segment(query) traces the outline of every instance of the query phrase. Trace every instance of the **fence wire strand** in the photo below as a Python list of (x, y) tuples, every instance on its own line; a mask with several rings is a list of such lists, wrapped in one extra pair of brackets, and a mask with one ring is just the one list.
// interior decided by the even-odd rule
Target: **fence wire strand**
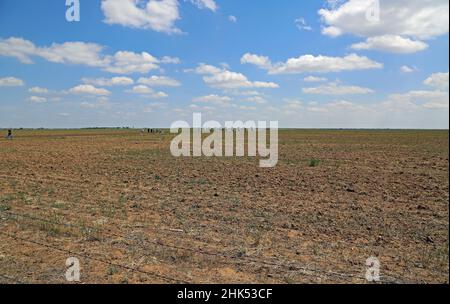
[(57, 251), (66, 253), (73, 256), (77, 256), (82, 257), (89, 260), (98, 262), (112, 266), (117, 267), (133, 272), (140, 273), (164, 280), (165, 281), (177, 283), (189, 284), (189, 282), (179, 279), (172, 278), (168, 276), (158, 274), (153, 272), (145, 271), (140, 269), (127, 266), (122, 264), (110, 262), (103, 259), (91, 256), (83, 253), (75, 252), (57, 247), (52, 245), (46, 244), (36, 241), (23, 238), (16, 235), (11, 234), (0, 231), (0, 234), (8, 237), (14, 240), (33, 244), (38, 246)]
[[(248, 264), (252, 263), (267, 266), (278, 268), (285, 268), (291, 271), (300, 271), (305, 275), (318, 277), (322, 276), (331, 277), (337, 277), (349, 279), (357, 279), (366, 281), (366, 277), (359, 274), (347, 273), (343, 273), (307, 267), (291, 264), (279, 263), (257, 259), (249, 257), (239, 257), (225, 253), (219, 252), (206, 251), (201, 249), (190, 248), (176, 245), (165, 244), (160, 241), (156, 241), (145, 239), (143, 241), (150, 244), (173, 249), (185, 251), (201, 255), (211, 256), (225, 258), (235, 260), (239, 263)], [(188, 283), (181, 280), (175, 279), (157, 274), (143, 271), (123, 265), (111, 263), (102, 259), (86, 256), (49, 245), (21, 238), (2, 232), (0, 233), (12, 238), (16, 238), (25, 242), (33, 243), (37, 245), (46, 247), (87, 258), (93, 260), (132, 271), (140, 272), (158, 277), (167, 281), (177, 281), (183, 283)], [(19, 217), (50, 224), (64, 226), (68, 228), (79, 229), (98, 230), (102, 231), (105, 235), (125, 239), (125, 236), (114, 233), (109, 230), (83, 226), (67, 223), (60, 223), (29, 215), (19, 214), (8, 211), (0, 211), (2, 213), (9, 216), (19, 218)], [(402, 283), (402, 281), (388, 276), (383, 276), (380, 282), (389, 284)]]

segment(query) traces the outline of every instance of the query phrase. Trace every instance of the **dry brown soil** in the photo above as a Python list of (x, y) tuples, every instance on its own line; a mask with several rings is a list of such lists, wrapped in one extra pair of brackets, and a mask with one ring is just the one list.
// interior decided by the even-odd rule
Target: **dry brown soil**
[(20, 130), (13, 141), (0, 139), (0, 283), (65, 283), (66, 259), (72, 256), (81, 260), (81, 283), (366, 283), (366, 259), (372, 256), (379, 258), (382, 283), (449, 283), (449, 187), (448, 131), (360, 131), (286, 130), (280, 132), (280, 159), (276, 168), (262, 169), (255, 158), (173, 158), (169, 152), (170, 134), (142, 134), (135, 130)]

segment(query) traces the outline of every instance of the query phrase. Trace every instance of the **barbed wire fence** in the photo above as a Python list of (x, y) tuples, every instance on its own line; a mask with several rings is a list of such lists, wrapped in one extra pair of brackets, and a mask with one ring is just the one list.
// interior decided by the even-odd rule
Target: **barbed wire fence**
[[(89, 190), (91, 189), (90, 186), (80, 184), (80, 182), (87, 182), (60, 176), (48, 176), (43, 178), (39, 177), (22, 176), (22, 177), (37, 183), (48, 182), (62, 182), (70, 184), (75, 186), (78, 188), (83, 188)], [(158, 232), (160, 231), (164, 231), (179, 232), (178, 229), (174, 229), (158, 227), (146, 226), (140, 226), (140, 228), (144, 228), (150, 230)], [(0, 179), (6, 179), (19, 181), (22, 180), (15, 176), (4, 175), (0, 174)], [(410, 269), (412, 268), (421, 269), (423, 268), (413, 265), (399, 265), (397, 266)], [(139, 186), (137, 187), (140, 191), (149, 190), (144, 187)], [(335, 240), (334, 242), (346, 245), (348, 244), (339, 240)], [(271, 225), (272, 228), (284, 228), (280, 225)], [(220, 225), (214, 224), (207, 224), (211, 227), (220, 227)], [(114, 200), (104, 200), (113, 204), (114, 204)], [(334, 210), (332, 211), (342, 214), (344, 213), (338, 210)], [(448, 273), (440, 272), (438, 273), (448, 276)], [(97, 207), (92, 210), (99, 211), (100, 207)], [(201, 221), (207, 218), (200, 216)], [(249, 218), (245, 216), (244, 220), (249, 220)], [(397, 281), (401, 282), (404, 281), (399, 279)], [(81, 209), (78, 213), (82, 212)], [(394, 278), (393, 281), (396, 281)]]
[[(176, 245), (163, 243), (160, 241), (144, 239), (145, 243), (167, 248), (185, 251), (194, 254), (204, 256), (225, 258), (231, 263), (236, 263), (248, 265), (257, 265), (271, 267), (278, 269), (282, 268), (289, 272), (299, 272), (303, 275), (318, 278), (329, 278), (356, 279), (365, 282), (367, 278), (359, 273), (344, 273), (297, 265), (290, 263), (289, 264), (269, 261), (245, 256), (236, 256), (221, 252), (192, 248)], [(0, 231), (0, 234), (13, 240), (27, 243), (74, 256), (82, 257), (86, 259), (126, 270), (134, 273), (138, 273), (162, 280), (168, 283), (179, 283), (183, 284), (192, 283), (187, 280), (176, 278), (148, 271), (143, 270), (137, 267), (132, 267), (87, 254), (64, 249), (57, 246), (28, 239), (12, 234)], [(100, 230), (105, 236), (125, 239), (125, 236), (110, 231), (110, 230), (84, 226), (68, 223), (61, 223), (26, 214), (20, 214), (9, 211), (0, 210), (0, 214), (7, 216), (1, 220), (13, 220), (18, 222), (20, 218), (38, 222), (61, 226), (72, 229), (86, 229), (89, 231), (96, 231)], [(392, 284), (405, 283), (404, 281), (388, 275), (383, 275), (377, 283)], [(0, 277), (9, 278), (9, 280), (21, 284), (26, 283), (22, 281), (7, 275), (0, 275)]]
[(0, 231), (0, 234), (8, 237), (14, 240), (29, 243), (49, 249), (65, 253), (71, 256), (76, 256), (84, 258), (93, 261), (98, 262), (112, 266), (117, 267), (133, 272), (135, 272), (151, 276), (168, 282), (177, 283), (182, 283), (186, 284), (190, 282), (179, 279), (177, 279), (162, 275), (152, 272), (142, 270), (138, 268), (135, 268), (124, 265), (123, 264), (115, 263), (97, 257), (93, 257), (84, 253), (76, 252), (69, 250), (63, 249), (59, 247), (24, 238), (14, 235)]
[(21, 280), (18, 279), (14, 277), (8, 275), (2, 274), (0, 274), (0, 278), (1, 278), (7, 281), (8, 282), (16, 284), (28, 284), (28, 282)]

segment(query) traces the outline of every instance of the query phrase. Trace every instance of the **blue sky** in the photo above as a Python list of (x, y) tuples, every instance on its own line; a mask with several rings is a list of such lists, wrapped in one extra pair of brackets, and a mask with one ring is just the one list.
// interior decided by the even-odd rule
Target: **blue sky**
[(132, 0), (80, 0), (80, 22), (67, 22), (65, 0), (44, 0), (36, 1), (0, 0), (0, 127), (38, 127), (61, 128), (103, 126), (168, 127), (175, 120), (191, 120), (193, 112), (201, 112), (208, 120), (278, 120), (281, 127), (324, 128), (448, 128), (448, 0), (380, 0), (378, 20), (368, 20), (366, 12), (374, 8), (374, 0), (327, 1), (195, 0), (136, 1)]

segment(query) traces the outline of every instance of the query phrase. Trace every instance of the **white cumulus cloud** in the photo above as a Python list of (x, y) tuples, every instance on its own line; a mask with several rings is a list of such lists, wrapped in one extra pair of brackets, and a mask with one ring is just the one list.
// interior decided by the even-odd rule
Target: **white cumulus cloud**
[(386, 35), (380, 36), (370, 37), (364, 42), (353, 44), (350, 48), (357, 50), (376, 50), (384, 52), (395, 53), (402, 53), (406, 54), (411, 53), (415, 53), (424, 50), (428, 48), (427, 44), (421, 41), (417, 41), (406, 38), (396, 35)]
[(159, 63), (158, 59), (146, 52), (138, 53), (127, 51), (119, 51), (112, 57), (112, 61), (110, 65), (105, 68), (105, 70), (112, 73), (121, 74), (146, 73), (152, 70), (158, 69), (159, 67), (158, 63)]
[(166, 76), (150, 76), (152, 77), (145, 78), (143, 77), (139, 78), (138, 83), (143, 84), (148, 86), (159, 87), (177, 87), (182, 85), (179, 81)]
[(417, 70), (415, 69), (417, 68), (406, 66), (408, 65), (404, 65), (400, 67), (400, 71), (403, 73), (412, 73)]
[(331, 95), (345, 95), (366, 94), (373, 93), (374, 91), (368, 88), (357, 86), (342, 85), (336, 82), (331, 83), (316, 87), (304, 88), (303, 92), (308, 94)]
[(105, 96), (110, 94), (110, 92), (108, 90), (100, 88), (96, 88), (95, 86), (91, 85), (80, 85), (75, 87), (74, 87), (69, 90), (69, 93), (76, 94), (92, 95), (96, 95)]
[(76, 42), (67, 42), (60, 44), (54, 43), (50, 46), (39, 47), (30, 41), (20, 38), (12, 37), (4, 40), (0, 39), (0, 56), (4, 56), (17, 58), (21, 62), (27, 64), (33, 63), (32, 57), (38, 57), (43, 58), (50, 62), (65, 64), (83, 65), (93, 67), (98, 67), (105, 71), (118, 74), (147, 73), (152, 70), (160, 69), (160, 64), (179, 63), (179, 59), (175, 57), (164, 56), (160, 60), (147, 52), (138, 53), (130, 51), (119, 51), (112, 55), (104, 54), (104, 47), (96, 43)]
[[(158, 32), (169, 34), (179, 34), (183, 32), (176, 26), (176, 22), (182, 18), (179, 9), (180, 4), (178, 0), (102, 0), (101, 7), (103, 13), (105, 17), (104, 22), (113, 25), (120, 25), (126, 27), (152, 30)], [(214, 0), (184, 0), (188, 1), (201, 9), (208, 9), (214, 12), (218, 10), (218, 6)]]
[(131, 93), (148, 96), (148, 97), (155, 98), (164, 98), (169, 97), (167, 96), (169, 95), (164, 92), (157, 92), (155, 91), (151, 88), (145, 85), (137, 85), (132, 88), (132, 90), (127, 91), (130, 93)]
[(312, 76), (308, 76), (303, 79), (306, 82), (322, 82), (327, 81), (327, 78), (321, 77)]
[(118, 24), (126, 27), (148, 29), (160, 32), (172, 34), (182, 32), (175, 26), (175, 22), (180, 19), (179, 8), (179, 4), (177, 0), (152, 0), (148, 1), (130, 0), (102, 0), (101, 8), (104, 14), (105, 18), (104, 22), (108, 24)]
[(84, 78), (83, 77), (82, 82), (86, 84), (90, 84), (100, 86), (126, 86), (133, 85), (135, 81), (131, 78), (127, 77), (113, 77), (111, 78), (98, 78), (94, 79), (90, 78)]
[(45, 103), (47, 102), (47, 98), (43, 97), (36, 96), (32, 96), (28, 99), (32, 102), (35, 103)]
[(446, 73), (435, 73), (429, 76), (424, 82), (424, 84), (439, 89), (444, 90), (448, 90), (449, 86), (449, 74), (448, 72)]
[(237, 21), (238, 21), (236, 16), (232, 15), (229, 15), (228, 18), (229, 21), (233, 23), (237, 23)]
[(336, 34), (348, 33), (364, 37), (370, 37), (388, 35), (397, 35), (422, 39), (427, 39), (448, 33), (449, 25), (449, 0), (380, 0), (380, 19), (375, 21), (367, 17), (367, 13), (371, 10), (375, 1), (371, 0), (350, 0), (341, 2), (333, 7), (320, 9), (319, 13), (325, 26), (325, 34), (327, 30)]
[(271, 82), (254, 81), (250, 81), (246, 76), (240, 73), (230, 71), (225, 68), (219, 68), (211, 65), (201, 64), (193, 71), (199, 74), (205, 75), (203, 78), (204, 82), (211, 87), (215, 88), (228, 89), (251, 88), (277, 88), (280, 86), (278, 84)]
[[(329, 8), (323, 8), (318, 11), (324, 25), (321, 33), (333, 37), (340, 36), (347, 33), (360, 37), (366, 37), (367, 41), (351, 46), (355, 49), (369, 49), (397, 53), (414, 53), (425, 49), (429, 46), (421, 40), (427, 40), (448, 33), (449, 27), (449, 0), (382, 0), (378, 1), (370, 0), (349, 0), (347, 1), (333, 1)], [(369, 17), (371, 12), (375, 13), (376, 18)]]
[(255, 55), (257, 54), (245, 53), (241, 58), (241, 64), (252, 64), (260, 68), (265, 69), (271, 69), (272, 67), (272, 63), (269, 57), (265, 56)]
[(210, 95), (202, 96), (194, 98), (193, 101), (195, 103), (201, 103), (214, 105), (223, 107), (227, 107), (230, 106), (230, 103), (233, 99), (227, 96), (222, 96), (214, 94)]
[(318, 73), (337, 72), (357, 70), (375, 69), (379, 69), (383, 67), (383, 65), (364, 56), (360, 56), (356, 54), (350, 54), (344, 57), (338, 57), (305, 55), (295, 58), (289, 58), (286, 62), (272, 63), (268, 57), (261, 56), (247, 53), (241, 58), (241, 62), (253, 64), (262, 69), (268, 70), (269, 74), (291, 74), (313, 72)]
[(37, 87), (33, 87), (28, 90), (30, 93), (39, 94), (48, 94), (49, 92), (50, 91), (46, 88)]
[(414, 90), (404, 93), (391, 94), (386, 101), (381, 102), (379, 105), (381, 107), (393, 111), (411, 111), (421, 109), (444, 109), (449, 107), (449, 93), (441, 91)]
[(25, 84), (23, 80), (13, 77), (7, 77), (3, 78), (0, 78), (0, 87), (9, 87), (22, 86)]
[(305, 19), (306, 18), (300, 17), (302, 18), (297, 18), (294, 22), (297, 28), (301, 31), (311, 31), (312, 29), (312, 27), (308, 25)]
[(197, 6), (197, 7), (201, 9), (205, 8), (215, 12), (216, 10), (217, 12), (218, 6), (214, 0), (190, 0), (190, 2)]
[(176, 57), (165, 56), (160, 59), (160, 61), (161, 63), (166, 64), (180, 64), (181, 62), (180, 58)]
[(258, 104), (264, 104), (268, 102), (262, 97), (260, 96), (251, 96), (253, 97), (248, 97), (246, 100), (246, 101)]

